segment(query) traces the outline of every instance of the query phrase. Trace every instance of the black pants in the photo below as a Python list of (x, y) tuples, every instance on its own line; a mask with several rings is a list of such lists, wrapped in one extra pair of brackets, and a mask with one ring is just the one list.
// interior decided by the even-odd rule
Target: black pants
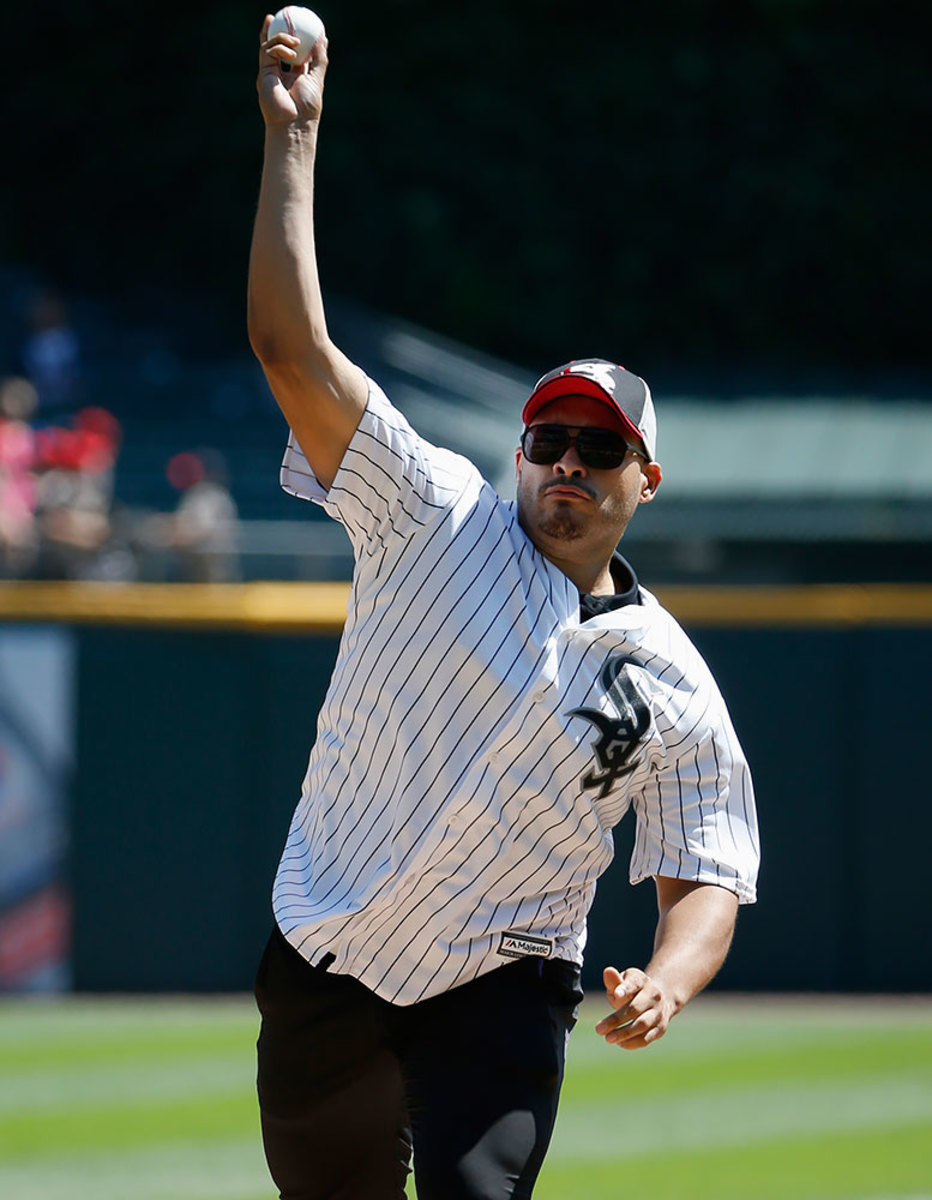
[(578, 968), (566, 961), (516, 960), (445, 994), (407, 1007), (388, 1004), (354, 979), (311, 966), (275, 930), (268, 944), (257, 974), (256, 994), (262, 1018), (258, 1047), (258, 1087), (266, 1158), (283, 1200), (395, 1200), (403, 1195), (413, 1150), (418, 1200), (483, 1200), (530, 1197), (552, 1133), (563, 1074), (565, 1044), (581, 997)]

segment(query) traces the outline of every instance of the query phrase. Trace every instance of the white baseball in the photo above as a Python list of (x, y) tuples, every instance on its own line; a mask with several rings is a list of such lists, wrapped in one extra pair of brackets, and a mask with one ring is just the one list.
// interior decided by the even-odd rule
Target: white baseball
[(310, 59), (314, 45), (324, 31), (323, 23), (316, 13), (305, 7), (290, 5), (282, 9), (273, 16), (268, 33), (269, 38), (281, 33), (287, 33), (300, 39), (299, 45), (296, 49), (297, 57), (294, 65), (302, 65)]

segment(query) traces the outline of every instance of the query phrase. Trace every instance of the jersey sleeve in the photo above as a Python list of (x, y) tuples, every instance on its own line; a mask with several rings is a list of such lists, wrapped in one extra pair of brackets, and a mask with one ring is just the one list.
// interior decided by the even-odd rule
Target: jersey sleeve
[(476, 468), (467, 460), (447, 450), (435, 447), (419, 436), (374, 382), (370, 380), (367, 406), (329, 490), (323, 489), (290, 431), (279, 476), (284, 490), (298, 497), (316, 502), (344, 525), (357, 553), (374, 552), (392, 539), (410, 536), (452, 505), (471, 483), (480, 482)]
[(720, 694), (708, 676), (708, 690), (698, 689), (694, 694), (705, 709), (698, 714), (687, 705), (664, 735), (665, 749), (655, 770), (651, 771), (643, 788), (631, 796), (638, 826), (630, 866), (630, 879), (633, 884), (657, 875), (719, 885), (737, 893), (740, 903), (754, 903), (760, 855), (755, 802), (749, 768)]

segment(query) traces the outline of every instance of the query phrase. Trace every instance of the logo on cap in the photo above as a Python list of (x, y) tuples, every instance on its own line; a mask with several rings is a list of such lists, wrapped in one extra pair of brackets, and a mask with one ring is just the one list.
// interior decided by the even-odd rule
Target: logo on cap
[(593, 360), (583, 360), (569, 365), (563, 369), (562, 375), (585, 376), (589, 378), (611, 395), (614, 395), (616, 385), (615, 368), (612, 363)]

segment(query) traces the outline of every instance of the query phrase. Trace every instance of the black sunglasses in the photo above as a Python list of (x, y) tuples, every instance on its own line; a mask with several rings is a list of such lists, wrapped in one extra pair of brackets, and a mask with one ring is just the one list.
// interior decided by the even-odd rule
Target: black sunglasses
[(594, 427), (582, 427), (571, 433), (571, 427), (557, 424), (541, 424), (527, 427), (522, 433), (520, 443), (523, 455), (530, 462), (537, 465), (551, 465), (561, 459), (571, 445), (575, 446), (578, 457), (586, 467), (598, 470), (614, 469), (621, 466), (629, 451), (647, 460), (644, 454), (615, 431)]

